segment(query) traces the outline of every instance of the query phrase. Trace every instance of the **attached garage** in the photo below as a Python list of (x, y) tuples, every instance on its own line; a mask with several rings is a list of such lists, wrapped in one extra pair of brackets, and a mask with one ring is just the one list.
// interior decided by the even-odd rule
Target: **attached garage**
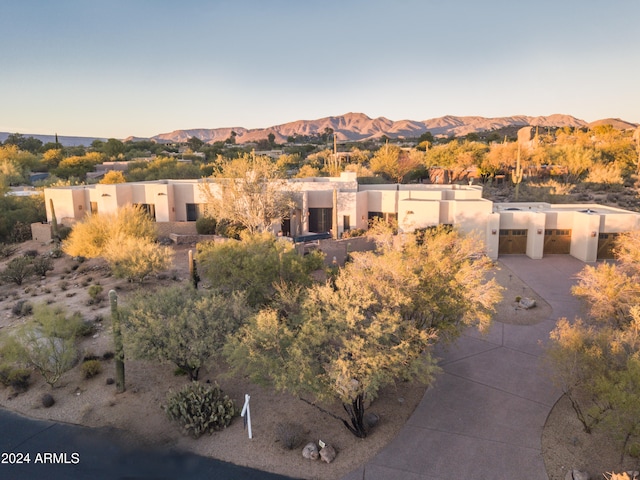
[(597, 259), (611, 259), (615, 258), (613, 253), (613, 249), (615, 245), (615, 241), (619, 234), (617, 233), (600, 233), (599, 236), (598, 244)]
[(569, 254), (571, 246), (571, 229), (545, 229), (543, 255), (552, 254)]
[(527, 242), (527, 229), (501, 229), (499, 235), (499, 255), (504, 254), (526, 254)]

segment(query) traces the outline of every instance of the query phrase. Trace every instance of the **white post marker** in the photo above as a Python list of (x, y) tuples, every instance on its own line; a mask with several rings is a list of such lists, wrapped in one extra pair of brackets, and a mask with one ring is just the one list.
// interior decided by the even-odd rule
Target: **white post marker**
[(241, 417), (244, 417), (244, 425), (248, 427), (248, 435), (249, 439), (252, 439), (252, 428), (251, 423), (250, 408), (249, 404), (250, 398), (249, 394), (245, 394), (245, 402), (243, 408), (241, 412)]

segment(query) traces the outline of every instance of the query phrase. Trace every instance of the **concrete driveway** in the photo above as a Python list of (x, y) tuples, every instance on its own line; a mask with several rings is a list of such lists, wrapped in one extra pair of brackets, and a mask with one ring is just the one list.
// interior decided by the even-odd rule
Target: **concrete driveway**
[(570, 293), (576, 274), (586, 265), (567, 254), (535, 260), (522, 256), (505, 256), (499, 260), (551, 305), (552, 313), (547, 320), (532, 326), (510, 325), (496, 322), (484, 337), (471, 329), (447, 350), (439, 352), (443, 373), (428, 390), (413, 414), (395, 439), (368, 463), (346, 476), (344, 480), (378, 480), (382, 479), (431, 480), (459, 479), (486, 480), (507, 479), (548, 480), (541, 452), (541, 435), (546, 418), (561, 393), (550, 382), (540, 362), (544, 342), (560, 316), (572, 318), (580, 311), (580, 304)]

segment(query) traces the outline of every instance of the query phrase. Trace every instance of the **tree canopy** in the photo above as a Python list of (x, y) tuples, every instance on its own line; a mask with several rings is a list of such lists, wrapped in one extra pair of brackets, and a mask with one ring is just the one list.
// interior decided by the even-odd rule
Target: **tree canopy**
[(225, 163), (218, 174), (203, 185), (203, 190), (214, 217), (219, 220), (223, 219), (232, 222), (242, 224), (250, 233), (267, 231), (289, 215), (291, 210), (294, 206), (293, 196), (284, 184), (284, 180), (274, 163), (267, 157), (253, 157), (245, 155), (240, 158)]
[(337, 272), (332, 282), (307, 288), (287, 286), (279, 288), (274, 301), (247, 322), (225, 349), (231, 364), (255, 380), (269, 383), (280, 389), (300, 395), (309, 394), (322, 403), (338, 398), (348, 415), (342, 422), (355, 436), (364, 437), (368, 433), (363, 419), (365, 400), (375, 398), (381, 388), (399, 380), (414, 380), (429, 383), (437, 369), (430, 349), (437, 341), (453, 338), (468, 324), (487, 327), (493, 307), (500, 297), (499, 288), (493, 280), (486, 282), (485, 275), (492, 263), (479, 252), (477, 239), (466, 239), (457, 233), (439, 229), (419, 236), (406, 235), (403, 242), (381, 242), (378, 251), (352, 253), (353, 260)]

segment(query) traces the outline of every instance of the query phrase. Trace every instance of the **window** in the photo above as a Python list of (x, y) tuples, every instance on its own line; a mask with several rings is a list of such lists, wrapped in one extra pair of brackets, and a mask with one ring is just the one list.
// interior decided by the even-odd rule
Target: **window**
[(148, 204), (145, 203), (141, 204), (134, 204), (135, 206), (140, 207), (154, 220), (156, 219), (155, 210), (155, 205), (153, 204)]
[(312, 232), (319, 233), (330, 232), (332, 228), (332, 208), (309, 208), (309, 231)]
[(343, 230), (345, 231), (349, 231), (350, 229), (350, 216), (346, 215), (344, 216), (343, 217)]

